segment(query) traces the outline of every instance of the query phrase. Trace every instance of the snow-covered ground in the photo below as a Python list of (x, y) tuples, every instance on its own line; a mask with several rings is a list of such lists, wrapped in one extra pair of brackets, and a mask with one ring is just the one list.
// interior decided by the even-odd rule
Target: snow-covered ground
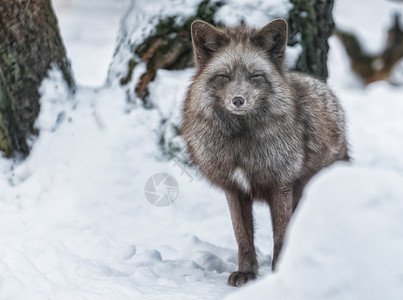
[[(193, 70), (175, 71), (160, 71), (153, 85), (151, 97), (157, 109), (146, 110), (137, 102), (127, 102), (127, 92), (112, 82), (104, 86), (118, 37), (121, 41), (130, 32), (119, 32), (119, 18), (128, 15), (129, 8), (137, 5), (138, 18), (128, 20), (120, 27), (126, 30), (146, 20), (151, 13), (160, 14), (182, 9), (187, 15), (195, 1), (172, 1), (175, 5), (166, 10), (155, 1), (77, 0), (73, 1), (55, 0), (56, 13), (79, 86), (76, 95), (70, 96), (57, 71), (52, 71), (42, 85), (41, 113), (37, 122), (40, 134), (33, 146), (31, 155), (23, 162), (0, 159), (0, 299), (224, 299), (334, 299), (403, 299), (403, 117), (403, 89), (380, 81), (363, 89), (349, 69), (348, 60), (339, 42), (332, 37), (329, 62), (330, 84), (342, 100), (348, 116), (353, 165), (338, 164), (321, 173), (308, 186), (304, 200), (291, 224), (285, 248), (276, 273), (270, 272), (271, 232), (268, 208), (256, 205), (257, 244), (261, 274), (258, 281), (240, 289), (226, 286), (227, 276), (236, 269), (237, 251), (227, 206), (223, 193), (213, 189), (192, 170), (166, 160), (161, 156), (158, 144), (161, 117), (176, 117)], [(338, 0), (335, 9), (335, 20), (345, 27), (354, 28), (367, 45), (378, 48), (392, 8), (402, 11), (403, 6), (382, 0), (358, 1), (366, 9), (360, 13), (348, 8), (352, 1)], [(168, 207), (155, 207), (147, 201), (144, 192), (146, 182), (153, 174), (169, 172), (178, 182), (179, 194), (175, 202)], [(232, 3), (234, 16), (244, 15), (253, 24), (259, 25), (265, 17), (259, 9), (259, 0), (255, 7), (242, 0)], [(115, 57), (114, 73), (126, 64)], [(228, 13), (223, 12), (221, 18), (229, 20)], [(134, 77), (142, 70), (140, 64)], [(278, 5), (287, 1), (275, 0)]]
[(51, 0), (58, 19), (59, 26), (63, 40), (67, 50), (67, 54), (71, 60), (75, 79), (82, 85), (95, 87), (100, 86), (105, 82), (109, 65), (112, 59), (116, 46), (116, 40), (120, 21), (129, 6), (130, 0)]

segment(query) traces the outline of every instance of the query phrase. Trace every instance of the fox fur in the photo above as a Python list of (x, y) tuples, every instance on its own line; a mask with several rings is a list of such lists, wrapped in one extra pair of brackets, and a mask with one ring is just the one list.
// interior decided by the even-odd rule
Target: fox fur
[(254, 243), (254, 228), (252, 210), (253, 201), (258, 200), (266, 202), (270, 208), (272, 220), (274, 248), (271, 268), (275, 268), (290, 218), (300, 199), (305, 185), (320, 170), (339, 160), (349, 160), (345, 129), (345, 119), (343, 110), (337, 98), (324, 82), (307, 75), (285, 71), (284, 59), (287, 37), (287, 22), (282, 19), (276, 19), (260, 29), (239, 26), (234, 28), (216, 28), (203, 21), (194, 21), (191, 30), (197, 71), (189, 88), (183, 109), (183, 118), (181, 130), (190, 158), (208, 180), (225, 192), (229, 207), (234, 231), (238, 247), (238, 270), (230, 275), (227, 283), (237, 287), (256, 277), (258, 269)]

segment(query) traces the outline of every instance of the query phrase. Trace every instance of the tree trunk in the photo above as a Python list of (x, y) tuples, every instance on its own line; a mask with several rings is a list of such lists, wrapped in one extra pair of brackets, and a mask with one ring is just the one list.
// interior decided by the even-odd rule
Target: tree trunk
[(294, 7), (289, 14), (289, 45), (294, 45), (299, 42), (302, 47), (302, 52), (296, 64), (296, 70), (313, 75), (322, 79), (326, 80), (328, 76), (327, 63), (327, 55), (329, 47), (327, 41), (334, 29), (334, 23), (332, 15), (334, 0), (290, 0)]
[(70, 63), (67, 58), (57, 25), (57, 21), (51, 6), (50, 0), (0, 0), (0, 149), (4, 152), (6, 157), (12, 157), (17, 151), (25, 156), (29, 153), (29, 147), (26, 139), (31, 135), (37, 133), (33, 125), (39, 111), (39, 97), (38, 89), (52, 64), (60, 69), (70, 89), (74, 92), (74, 83), (71, 72)]

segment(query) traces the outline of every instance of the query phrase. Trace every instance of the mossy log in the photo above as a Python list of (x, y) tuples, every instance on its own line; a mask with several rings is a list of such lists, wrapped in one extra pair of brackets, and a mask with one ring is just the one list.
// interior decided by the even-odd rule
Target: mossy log
[(70, 63), (66, 57), (65, 49), (61, 39), (55, 15), (51, 6), (50, 0), (15, 0), (11, 1), (0, 1), (0, 150), (4, 152), (6, 157), (11, 157), (17, 152), (26, 155), (30, 152), (26, 139), (35, 132), (34, 123), (40, 110), (38, 89), (52, 63), (60, 69), (70, 89), (74, 91), (74, 83), (71, 72)]
[(328, 38), (332, 35), (334, 28), (334, 23), (332, 15), (334, 0), (290, 0), (293, 6), (289, 13), (289, 39), (288, 44), (292, 46), (298, 43), (302, 46), (302, 52), (296, 63), (295, 70), (313, 75), (325, 81), (328, 77), (327, 62), (327, 55), (329, 47), (328, 42)]
[(127, 84), (131, 79), (133, 71), (139, 61), (145, 62), (147, 66), (145, 73), (141, 75), (141, 77), (135, 89), (136, 94), (143, 102), (146, 107), (151, 105), (148, 99), (149, 92), (148, 88), (148, 84), (155, 79), (156, 73), (158, 69), (176, 70), (186, 68), (192, 66), (193, 62), (193, 53), (190, 34), (190, 28), (191, 24), (194, 20), (201, 19), (216, 26), (221, 25), (214, 21), (214, 16), (216, 12), (224, 3), (223, 1), (217, 1), (203, 0), (200, 3), (194, 16), (192, 16), (184, 20), (180, 21), (174, 16), (160, 20), (153, 33), (141, 43), (135, 46), (133, 56), (128, 63), (128, 73), (119, 81), (123, 85)]
[(362, 48), (356, 36), (351, 33), (345, 32), (340, 30), (336, 30), (336, 35), (340, 40), (344, 46), (348, 55), (350, 58), (351, 66), (354, 72), (360, 76), (365, 84), (368, 84), (376, 81), (388, 79), (394, 66), (403, 56), (403, 29), (400, 23), (400, 16), (395, 14), (394, 23), (389, 30), (385, 48), (382, 53), (375, 55), (367, 54)]

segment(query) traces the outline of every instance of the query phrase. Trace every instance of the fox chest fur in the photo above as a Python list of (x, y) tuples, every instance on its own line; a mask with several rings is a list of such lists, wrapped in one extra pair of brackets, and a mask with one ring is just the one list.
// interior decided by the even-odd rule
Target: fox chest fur
[(205, 119), (201, 116), (197, 118), (191, 127), (192, 136), (187, 139), (192, 159), (199, 168), (203, 175), (216, 185), (224, 188), (236, 186), (246, 192), (253, 193), (263, 187), (281, 181), (287, 182), (294, 180), (301, 171), (304, 155), (303, 151), (304, 147), (301, 143), (303, 133), (294, 121), (279, 128), (275, 120), (261, 119), (258, 115), (251, 118), (241, 115), (227, 116), (221, 114), (225, 112), (217, 111), (212, 120)]

